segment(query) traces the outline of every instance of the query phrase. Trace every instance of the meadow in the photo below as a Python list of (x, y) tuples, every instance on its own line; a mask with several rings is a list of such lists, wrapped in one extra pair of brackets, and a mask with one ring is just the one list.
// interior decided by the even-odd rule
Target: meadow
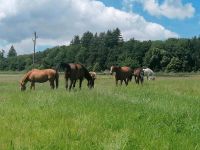
[(59, 87), (56, 91), (50, 89), (49, 83), (41, 84), (36, 84), (36, 91), (29, 91), (29, 83), (26, 92), (21, 92), (19, 88), (19, 81), (23, 74), (0, 74), (0, 149), (5, 150), (15, 149), (20, 150), (42, 149), (53, 150), (59, 149), (92, 150), (96, 149), (115, 150), (152, 149), (152, 150), (169, 149), (200, 149), (200, 75), (191, 75), (180, 77), (157, 77), (155, 81), (145, 81), (143, 86), (136, 85), (133, 81), (126, 87), (124, 85), (116, 87), (113, 76), (100, 75), (95, 83), (95, 89), (89, 90), (86, 86), (86, 81), (83, 82), (83, 90), (77, 88), (73, 91), (69, 92), (65, 90), (63, 77), (61, 74)]

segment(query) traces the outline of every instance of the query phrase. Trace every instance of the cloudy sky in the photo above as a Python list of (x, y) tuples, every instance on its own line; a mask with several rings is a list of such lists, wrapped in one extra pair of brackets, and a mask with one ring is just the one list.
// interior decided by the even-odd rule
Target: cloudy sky
[(171, 37), (188, 38), (200, 35), (200, 0), (57, 0), (59, 1), (51, 0), (34, 0), (30, 1), (26, 0), (0, 0), (0, 49), (4, 49), (6, 53), (13, 44), (18, 54), (27, 54), (32, 52), (33, 48), (33, 41), (32, 43), (33, 32), (36, 31), (38, 35), (37, 44), (37, 51), (41, 51), (49, 47), (60, 45), (67, 45), (75, 35), (82, 35), (85, 31), (98, 32), (103, 32), (118, 27), (121, 31), (124, 39), (127, 40), (133, 37), (138, 40), (163, 40)]

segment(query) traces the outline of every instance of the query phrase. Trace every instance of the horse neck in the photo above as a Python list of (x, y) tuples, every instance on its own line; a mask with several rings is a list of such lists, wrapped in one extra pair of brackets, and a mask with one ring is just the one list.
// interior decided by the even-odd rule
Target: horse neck
[(23, 78), (21, 81), (22, 82), (25, 84), (28, 82), (28, 78), (31, 72), (30, 70)]
[(112, 69), (112, 72), (119, 73), (121, 69), (118, 67), (116, 67)]
[(90, 74), (85, 67), (83, 67), (84, 71), (84, 75), (85, 77), (88, 81), (91, 80), (92, 80), (92, 78)]
[(21, 84), (22, 82), (25, 86), (28, 81), (28, 79), (26, 75), (21, 81)]

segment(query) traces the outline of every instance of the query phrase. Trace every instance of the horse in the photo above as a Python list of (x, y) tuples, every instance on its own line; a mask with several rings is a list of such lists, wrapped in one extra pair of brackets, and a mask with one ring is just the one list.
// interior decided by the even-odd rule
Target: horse
[(21, 91), (25, 91), (26, 89), (26, 84), (28, 81), (32, 83), (31, 84), (30, 88), (32, 91), (32, 87), (35, 91), (35, 83), (37, 82), (42, 83), (48, 81), (50, 82), (50, 85), (53, 90), (55, 87), (54, 80), (56, 84), (56, 88), (58, 88), (59, 76), (59, 75), (57, 70), (49, 69), (40, 70), (36, 69), (34, 69), (25, 74), (21, 81), (20, 80)]
[(128, 85), (128, 82), (132, 80), (132, 74), (133, 70), (129, 67), (125, 66), (123, 67), (115, 66), (111, 66), (110, 71), (111, 76), (113, 73), (114, 72), (115, 72), (115, 76), (116, 86), (118, 85), (118, 80), (120, 80), (121, 86), (123, 81), (124, 81), (126, 86)]
[(135, 70), (134, 68), (133, 75), (134, 75), (136, 84), (139, 84), (139, 81), (142, 85), (144, 77), (144, 72), (142, 68), (136, 68)]
[(93, 72), (91, 71), (89, 72), (92, 78), (92, 86), (94, 89), (94, 82), (96, 78), (97, 74), (96, 76), (96, 72)]
[[(79, 81), (79, 88), (80, 90), (82, 86), (82, 82), (84, 78), (86, 78), (88, 82), (87, 86), (91, 89), (93, 85), (94, 85), (93, 80), (89, 72), (82, 64), (70, 63), (61, 63), (60, 66), (61, 68), (65, 69), (65, 88), (70, 90), (72, 89), (70, 88), (75, 88), (76, 82), (78, 79)], [(70, 84), (68, 87), (68, 79), (70, 79)]]
[[(143, 68), (144, 74), (147, 78), (147, 80), (155, 80), (155, 75), (154, 77), (155, 73), (149, 68), (145, 68), (144, 70)], [(149, 79), (149, 77), (150, 77), (150, 78)]]

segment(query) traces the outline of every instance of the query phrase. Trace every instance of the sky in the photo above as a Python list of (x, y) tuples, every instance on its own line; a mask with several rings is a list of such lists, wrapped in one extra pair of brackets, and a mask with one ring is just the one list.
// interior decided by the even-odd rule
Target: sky
[(68, 45), (74, 36), (77, 35), (81, 36), (84, 32), (89, 31), (95, 33), (105, 32), (108, 30), (112, 30), (116, 28), (120, 28), (124, 40), (128, 40), (132, 38), (143, 41), (144, 40), (164, 40), (170, 38), (191, 38), (195, 36), (200, 36), (200, 0), (61, 0), (57, 1), (53, 0), (34, 0), (30, 1), (20, 0), (0, 0), (0, 49), (4, 49), (7, 53), (12, 44), (14, 46), (18, 54), (30, 54), (33, 50), (33, 34), (36, 30), (38, 36), (36, 48), (36, 51), (41, 51), (45, 49), (60, 45)]

